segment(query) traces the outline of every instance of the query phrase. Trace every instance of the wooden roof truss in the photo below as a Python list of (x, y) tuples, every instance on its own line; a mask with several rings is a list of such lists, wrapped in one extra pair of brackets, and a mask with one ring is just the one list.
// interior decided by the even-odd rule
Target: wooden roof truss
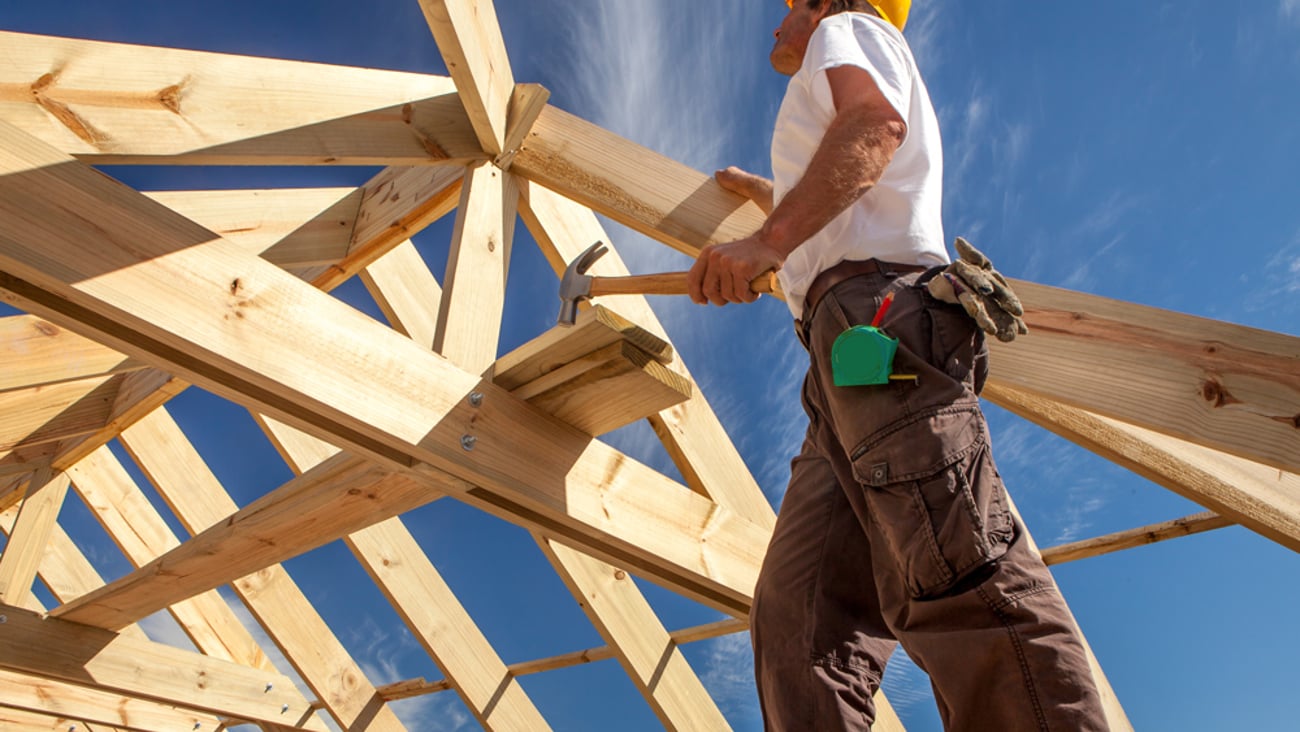
[[(547, 104), (545, 88), (515, 82), (490, 0), (419, 0), (452, 78), (0, 32), (7, 60), (0, 72), (0, 298), (28, 314), (0, 319), (0, 526), (8, 538), (0, 562), (0, 724), (15, 729), (214, 729), (239, 722), (280, 729), (403, 729), (388, 701), (453, 688), (485, 729), (538, 730), (548, 726), (516, 679), (521, 675), (614, 656), (668, 729), (727, 729), (727, 723), (678, 648), (683, 643), (742, 630), (774, 514), (643, 297), (610, 297), (584, 317), (601, 341), (538, 368), (541, 350), (574, 347), (559, 334), (498, 361), (498, 337), (514, 224), (518, 215), (557, 271), (593, 240), (609, 241), (594, 211), (688, 254), (757, 229), (763, 215), (701, 174)], [(996, 350), (987, 398), (1197, 502), (1212, 512), (1045, 552), (1048, 561), (1063, 561), (1236, 523), (1300, 551), (1300, 343), (1297, 338), (1021, 282), (1033, 335)], [(401, 514), (447, 495), (528, 529), (608, 646), (506, 667), (404, 525)], [(374, 686), (280, 563), (341, 538), (447, 678)], [(165, 402), (192, 383), (248, 408), (297, 477), (240, 508), (166, 410)], [(142, 193), (95, 171), (93, 164), (387, 166), (361, 188)], [(634, 378), (682, 393), (667, 404), (619, 404), (623, 419), (647, 417), (685, 478), (680, 484), (591, 437), (608, 429), (610, 395), (628, 391)], [(136, 569), (106, 584), (56, 520), (71, 490), (93, 514)], [(631, 572), (724, 612), (735, 620), (669, 632), (627, 573)], [(455, 232), (441, 285), (409, 240), (414, 234), (454, 210)], [(232, 589), (299, 674), (309, 694), (277, 671), (216, 588)], [(358, 274), (393, 326), (385, 329), (327, 293)], [(135, 623), (163, 609), (172, 614), (199, 652), (149, 642)], [(117, 438), (187, 532), (177, 537), (107, 444)], [(1115, 730), (1131, 728), (1096, 663)], [(38, 576), (59, 604), (44, 609), (31, 591)], [(614, 253), (597, 264), (599, 274), (627, 273)], [(883, 697), (880, 729), (902, 729)]]

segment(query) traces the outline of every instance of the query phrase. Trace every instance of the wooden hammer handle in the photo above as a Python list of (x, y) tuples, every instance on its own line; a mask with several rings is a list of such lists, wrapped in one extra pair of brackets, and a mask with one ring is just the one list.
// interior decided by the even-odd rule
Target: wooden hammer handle
[[(688, 272), (671, 272), (658, 274), (615, 277), (592, 277), (589, 295), (596, 297), (607, 295), (640, 294), (647, 295), (688, 295)], [(761, 294), (771, 294), (778, 291), (775, 270), (770, 270), (751, 281), (750, 286), (751, 291)]]

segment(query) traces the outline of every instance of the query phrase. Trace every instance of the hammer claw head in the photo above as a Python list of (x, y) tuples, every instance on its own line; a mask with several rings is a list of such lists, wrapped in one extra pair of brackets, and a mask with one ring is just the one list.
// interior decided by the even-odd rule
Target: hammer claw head
[(586, 273), (592, 265), (609, 250), (602, 241), (596, 241), (569, 264), (561, 278), (559, 297), (563, 303), (557, 321), (558, 325), (573, 325), (576, 320), (578, 302), (590, 297), (591, 279)]
[(575, 271), (579, 274), (585, 274), (595, 262), (601, 258), (609, 250), (602, 241), (598, 241), (589, 247), (571, 264), (571, 268), (576, 267)]

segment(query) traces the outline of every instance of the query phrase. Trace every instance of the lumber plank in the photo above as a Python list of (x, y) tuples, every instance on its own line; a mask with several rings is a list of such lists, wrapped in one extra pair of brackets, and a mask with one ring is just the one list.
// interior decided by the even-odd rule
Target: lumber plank
[(1011, 344), (996, 343), (991, 350), (991, 382), (1294, 473), (1300, 472), (1300, 338), (1031, 283), (1012, 281), (1025, 304), (1030, 335)]
[[(212, 233), (18, 131), (0, 125), (0, 213), (14, 219), (0, 236), (0, 287), (22, 308), (66, 325), (232, 399), (454, 494), (466, 501), (666, 583), (730, 613), (744, 613), (769, 532), (528, 405), (271, 265), (218, 240)], [(300, 552), (342, 534), (313, 530), (279, 551)], [(395, 490), (394, 504), (421, 500)], [(136, 584), (144, 569), (115, 588)], [(465, 450), (466, 435), (476, 438), (476, 448)], [(97, 220), (92, 229), (74, 211)], [(388, 506), (388, 494), (375, 502)]]
[[(167, 705), (4, 670), (0, 670), (0, 697), (6, 706), (40, 714), (79, 720), (84, 723), (104, 724), (123, 729), (150, 732), (154, 730), (215, 730), (216, 720), (207, 715)], [(70, 726), (52, 728), (66, 732)]]
[(377, 165), (421, 165), (466, 162), (484, 157), (451, 79), (429, 75), (2, 32), (0, 44), (10, 52), (0, 75), (0, 118), (65, 152), (100, 164), (307, 165), (320, 164)]
[(484, 729), (528, 732), (551, 729), (518, 682), (508, 672), (505, 665), (400, 520), (395, 517), (349, 535), (345, 541), (362, 562), (363, 566), (426, 650), (452, 682), (454, 687)]
[(121, 373), (142, 368), (142, 364), (97, 343), (32, 315), (23, 314), (0, 318), (0, 393), (105, 375)]
[(444, 281), (443, 299), (440, 306), (433, 349), (471, 373), (483, 373), (491, 367), (496, 358), (516, 212), (518, 191), (511, 177), (492, 165), (485, 164), (468, 169), (463, 187)]
[(1219, 514), (1295, 551), (1300, 551), (1300, 475), (1257, 463), (1070, 406), (990, 383), (985, 394), (1011, 411), (1157, 483)]
[(755, 204), (724, 190), (710, 177), (548, 104), (541, 113), (512, 164), (512, 172), (548, 188), (692, 257), (708, 244), (740, 239), (756, 231), (764, 221), (763, 213)]
[(670, 363), (673, 359), (673, 351), (667, 341), (607, 308), (598, 305), (581, 312), (573, 326), (552, 328), (501, 357), (495, 363), (493, 381), (503, 388), (513, 391), (538, 380), (586, 355), (618, 343), (629, 343), (661, 364)]
[(11, 451), (19, 447), (59, 441), (92, 432), (102, 427), (109, 418), (113, 403), (126, 376), (121, 374), (85, 378), (27, 389), (0, 393), (0, 451)]
[[(774, 525), (774, 511), (701, 391), (696, 385), (689, 400), (649, 418), (650, 423), (689, 486), (761, 525)], [(592, 211), (535, 183), (521, 180), (521, 217), (556, 273), (561, 277), (569, 263), (594, 241), (605, 241), (610, 249), (592, 268), (591, 274), (605, 276), (625, 276), (629, 273), (611, 240)], [(595, 302), (607, 306), (670, 344), (667, 334), (644, 296), (630, 295), (599, 297)], [(693, 383), (689, 370), (681, 358), (664, 360), (666, 365)]]
[(513, 390), (512, 394), (576, 427), (587, 434), (598, 436), (671, 407), (688, 399), (692, 390), (691, 383), (627, 342), (619, 342), (577, 359)]
[(76, 684), (90, 684), (106, 691), (242, 719), (295, 726), (310, 713), (310, 707), (294, 689), (293, 681), (275, 672), (252, 668), (160, 644), (134, 639), (97, 628), (48, 617), (11, 606), (0, 606), (6, 622), (0, 625), (0, 668)]
[(320, 274), (304, 278), (320, 289), (331, 290), (366, 267), (393, 248), (406, 241), (455, 208), (459, 199), (465, 170), (462, 166), (449, 166), (429, 167), (389, 167), (377, 174), (362, 187), (362, 198), (347, 255), (344, 259), (327, 267)]
[(1231, 520), (1209, 511), (1168, 521), (1043, 549), (1041, 555), (1047, 565), (1060, 564), (1169, 540), (1234, 525)]
[(48, 467), (41, 467), (34, 473), (3, 552), (0, 556), (0, 603), (13, 604), (24, 600), (31, 590), (45, 546), (53, 530), (69, 484), (68, 476), (62, 472), (55, 473)]
[(492, 0), (420, 0), (420, 5), (450, 74), (455, 83), (466, 111), (483, 150), (494, 157), (502, 153), (507, 130), (507, 115), (515, 83)]
[(666, 728), (672, 730), (729, 730), (730, 726), (640, 591), (626, 572), (574, 550), (537, 536), (539, 544), (589, 618), (616, 653), (620, 663)]
[(393, 328), (421, 345), (432, 348), (437, 328), (438, 316), (443, 290), (412, 242), (408, 240), (388, 252), (361, 272), (362, 281)]
[[(38, 576), (57, 601), (65, 602), (104, 585), (104, 580), (60, 525), (56, 521), (44, 549), (44, 555), (39, 563)], [(0, 512), (0, 532), (7, 536), (11, 533), (18, 511), (16, 506)], [(147, 640), (146, 634), (135, 624), (123, 628), (120, 632), (125, 635), (142, 640)], [(20, 606), (27, 607), (25, 603), (19, 602)]]
[(149, 197), (247, 250), (285, 269), (334, 264), (347, 256), (364, 191), (356, 188), (305, 188), (301, 189), (263, 189), (143, 192)]
[(80, 722), (80, 720), (58, 716), (52, 716), (0, 704), (0, 728), (8, 732), (65, 732)]
[[(232, 587), (341, 729), (364, 728), (373, 732), (398, 731), (405, 729), (389, 706), (374, 703), (374, 686), (281, 564), (273, 564), (234, 581)], [(197, 535), (239, 509), (164, 406), (122, 432), (121, 442), (187, 530)]]
[[(107, 446), (100, 448), (68, 470), (75, 489), (83, 501), (133, 566), (139, 568), (181, 543)], [(168, 608), (180, 627), (200, 651), (207, 655), (254, 668), (273, 670), (270, 661), (217, 591), (210, 590), (176, 603)]]
[(508, 170), (537, 118), (545, 107), (550, 96), (549, 90), (539, 84), (517, 83), (512, 93), (507, 114), (507, 130), (503, 145), (503, 152), (495, 158), (494, 164), (502, 170)]

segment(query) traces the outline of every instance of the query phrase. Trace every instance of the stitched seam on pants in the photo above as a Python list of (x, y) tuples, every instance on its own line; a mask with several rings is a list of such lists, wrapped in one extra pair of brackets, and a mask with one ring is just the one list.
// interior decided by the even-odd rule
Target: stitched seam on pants
[(870, 667), (847, 661), (842, 660), (835, 656), (830, 654), (822, 654), (812, 653), (809, 658), (813, 665), (819, 665), (830, 666), (859, 673), (864, 675), (878, 685), (882, 680), (877, 678), (874, 672)]
[(1015, 650), (1026, 689), (1038, 720), (1040, 730), (1049, 731), (1049, 727), (1038, 695), (1024, 651), (1020, 636), (1002, 610), (1007, 605), (994, 603), (982, 586), (976, 591), (997, 617), (1007, 631)]
[(1051, 585), (1041, 584), (1023, 591), (1007, 595), (995, 604), (995, 609), (1000, 612), (1004, 608), (1018, 601), (1040, 594), (1052, 591)]

